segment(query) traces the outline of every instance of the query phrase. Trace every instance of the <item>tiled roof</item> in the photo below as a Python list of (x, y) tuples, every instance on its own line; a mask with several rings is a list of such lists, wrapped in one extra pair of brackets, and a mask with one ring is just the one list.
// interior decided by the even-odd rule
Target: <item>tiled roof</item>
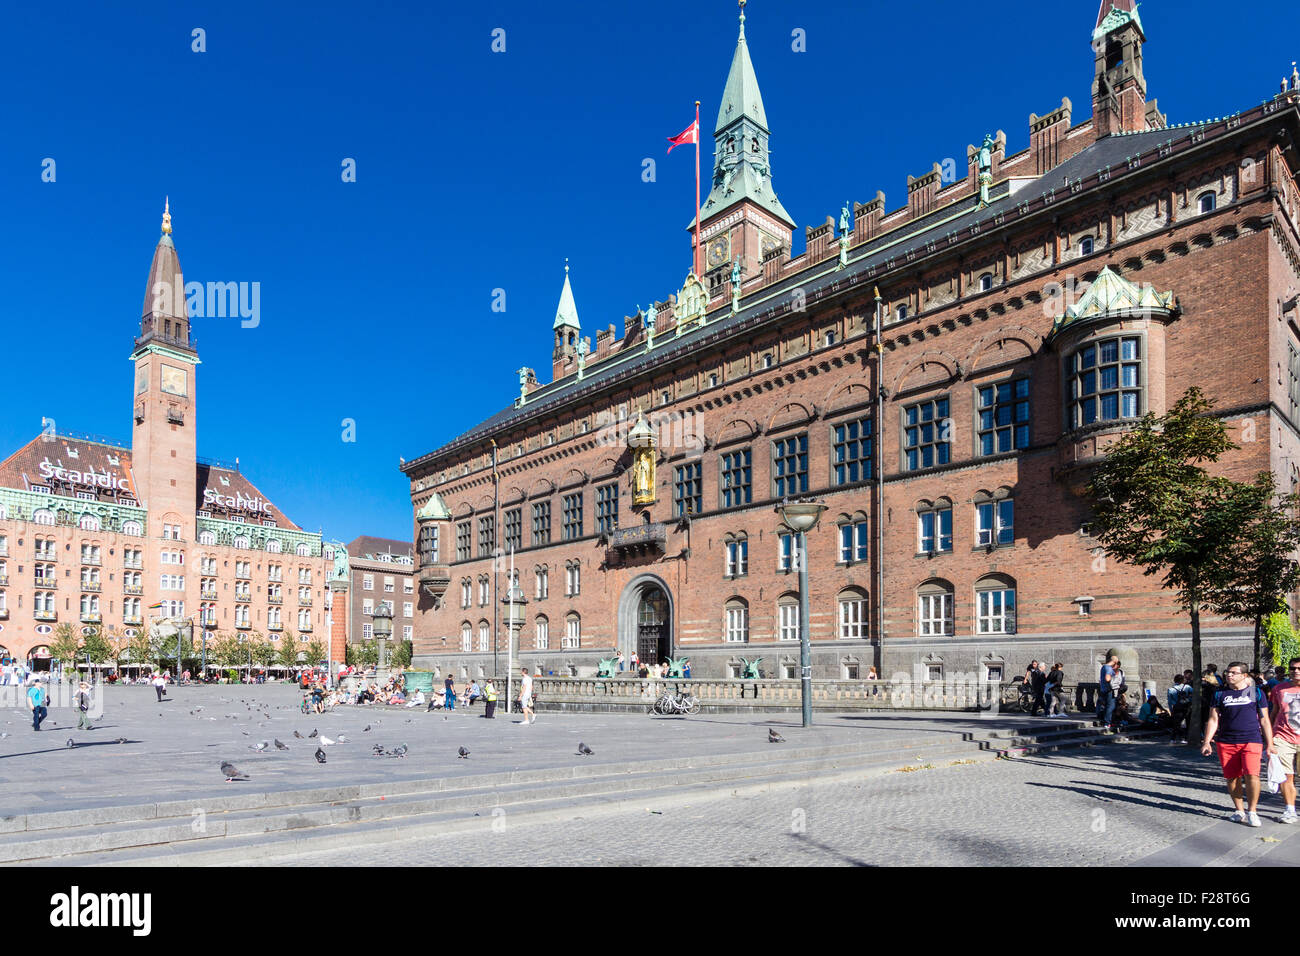
[(408, 541), (402, 541), (371, 536), (359, 536), (347, 544), (346, 548), (350, 559), (355, 559), (387, 553), (413, 557), (414, 553), (412, 543)]

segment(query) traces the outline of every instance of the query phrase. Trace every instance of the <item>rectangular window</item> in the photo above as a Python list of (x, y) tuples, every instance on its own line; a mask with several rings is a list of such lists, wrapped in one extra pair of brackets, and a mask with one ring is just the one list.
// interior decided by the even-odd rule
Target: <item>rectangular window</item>
[(849, 563), (867, 560), (868, 536), (868, 522), (864, 520), (840, 525), (840, 553), (839, 562), (844, 563)]
[(568, 619), (566, 623), (566, 634), (563, 640), (563, 647), (575, 649), (580, 647), (580, 620), (575, 617)]
[(806, 433), (786, 439), (778, 439), (772, 443), (773, 464), (772, 468), (774, 497), (781, 498), (806, 493), (808, 489), (808, 437)]
[(723, 507), (728, 508), (751, 503), (752, 493), (751, 449), (743, 450), (721, 455), (720, 472), (720, 483)]
[(403, 616), (407, 618), (413, 618), (413, 602), (403, 602)]
[(919, 553), (942, 553), (951, 552), (953, 547), (952, 534), (952, 509), (949, 507), (919, 514)]
[(531, 541), (534, 546), (548, 544), (551, 539), (551, 506), (549, 501), (545, 502), (539, 502), (532, 505), (532, 536)]
[(363, 575), (363, 590), (374, 590), (374, 577), (370, 574)]
[(947, 464), (950, 460), (951, 436), (951, 423), (949, 419), (949, 399), (945, 397), (907, 407), (904, 411), (904, 448), (906, 469), (910, 471), (925, 469)]
[(619, 489), (615, 482), (598, 487), (596, 491), (597, 516), (596, 533), (603, 534), (614, 531), (618, 526)]
[(495, 518), (492, 514), (478, 518), (478, 557), (492, 557), (495, 550)]
[(403, 638), (408, 641), (413, 639), (413, 625), (403, 625)]
[(395, 584), (393, 576), (384, 576), (384, 593), (395, 593)]
[(740, 538), (726, 542), (726, 576), (731, 577), (746, 576), (748, 569), (748, 543), (747, 538)]
[(373, 599), (365, 598), (367, 599), (363, 599), (363, 606), (362, 610), (364, 615), (371, 615), (373, 611)]
[(1071, 358), (1070, 390), (1072, 427), (1077, 428), (1098, 422), (1137, 418), (1140, 413), (1140, 401), (1142, 382), (1139, 337), (1115, 337), (1094, 342), (1076, 351)]
[(674, 468), (674, 515), (680, 517), (685, 514), (699, 514), (702, 510), (702, 464), (695, 462)]
[(536, 649), (541, 650), (547, 650), (549, 647), (549, 622), (544, 618), (536, 620)]
[(479, 604), (486, 607), (490, 602), (490, 580), (487, 576), (479, 578)]
[(504, 545), (507, 552), (516, 551), (522, 549), (522, 509), (517, 508), (507, 510), (504, 517), (505, 535)]
[(953, 634), (953, 612), (952, 593), (946, 591), (919, 595), (919, 636), (949, 636)]
[(870, 479), (872, 475), (872, 421), (868, 416), (834, 426), (833, 459), (834, 485), (843, 485)]
[(978, 606), (978, 630), (980, 634), (994, 633), (1015, 634), (1015, 589), (1001, 589), (977, 592)]
[(468, 580), (463, 580), (461, 587), (461, 604), (462, 608), (467, 608), (471, 606), (472, 600), (472, 583)]
[(977, 546), (997, 545), (1009, 545), (1014, 543), (1014, 499), (1004, 499), (1000, 501), (976, 504), (977, 530)]
[(580, 565), (575, 563), (566, 566), (566, 596), (577, 596), (580, 592)]
[(733, 643), (743, 643), (748, 641), (748, 608), (742, 605), (727, 607), (726, 641)]
[(583, 497), (580, 492), (563, 496), (562, 504), (562, 532), (564, 540), (573, 540), (583, 537)]
[(1029, 447), (1030, 436), (1030, 411), (1029, 378), (1021, 378), (1013, 381), (979, 388), (977, 404), (978, 426), (977, 432), (981, 455), (987, 456)]
[(466, 521), (457, 524), (456, 537), (457, 560), (462, 561), (469, 560), (471, 556), (471, 529), (470, 522)]
[(779, 609), (779, 640), (784, 641), (800, 641), (799, 623), (799, 604), (791, 604), (780, 604)]
[(542, 600), (547, 598), (549, 589), (547, 569), (540, 569), (535, 572), (536, 580), (536, 588), (535, 595), (537, 600)]

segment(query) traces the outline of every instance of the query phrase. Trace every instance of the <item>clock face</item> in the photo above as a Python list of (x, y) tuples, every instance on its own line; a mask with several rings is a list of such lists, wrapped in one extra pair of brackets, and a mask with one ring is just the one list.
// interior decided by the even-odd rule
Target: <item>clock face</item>
[(723, 236), (711, 241), (707, 248), (707, 265), (712, 268), (726, 263), (730, 258), (730, 245), (728, 236)]
[(775, 249), (779, 248), (782, 244), (780, 240), (768, 235), (764, 233), (760, 233), (760, 245), (762, 257), (765, 257)]

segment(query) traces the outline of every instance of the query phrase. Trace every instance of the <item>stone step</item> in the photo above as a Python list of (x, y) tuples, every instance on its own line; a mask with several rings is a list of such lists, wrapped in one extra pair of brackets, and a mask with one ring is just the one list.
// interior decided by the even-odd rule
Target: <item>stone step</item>
[(1018, 745), (1012, 745), (996, 750), (997, 756), (1008, 759), (1074, 747), (1114, 743), (1129, 743), (1141, 740), (1167, 738), (1169, 732), (1162, 730), (1135, 730), (1113, 733), (1105, 733), (1098, 727), (1085, 732), (1056, 735)]
[[(649, 810), (657, 804), (677, 806), (696, 793), (702, 801), (719, 796), (718, 781), (696, 779), (586, 795), (577, 805), (571, 796), (521, 799), (500, 803), (483, 802), (458, 808), (413, 813), (399, 817), (364, 819), (346, 826), (330, 826), (229, 836), (225, 839), (140, 847), (111, 853), (88, 853), (71, 858), (24, 861), (23, 865), (134, 866), (165, 866), (262, 865), (284, 856), (338, 848), (344, 838), (348, 844), (374, 844), (474, 832), (482, 834), (502, 812), (513, 825), (533, 824), (638, 808)], [(748, 793), (781, 786), (795, 787), (809, 782), (809, 769), (817, 769), (817, 782), (860, 779), (899, 771), (901, 760), (895, 758), (864, 761), (833, 768), (791, 767), (752, 776), (728, 778), (733, 793)], [(977, 752), (953, 747), (950, 753), (929, 755), (941, 762), (956, 757), (980, 761), (996, 759), (992, 752)]]
[(179, 802), (135, 808), (117, 808), (105, 815), (46, 814), (40, 825), (9, 833), (0, 847), (0, 862), (11, 863), (73, 857), (86, 854), (166, 844), (199, 844), (229, 838), (396, 819), (423, 814), (481, 810), (543, 800), (573, 800), (638, 790), (650, 792), (702, 784), (714, 786), (782, 775), (802, 778), (855, 766), (911, 764), (971, 753), (970, 743), (950, 740), (864, 752), (863, 748), (826, 747), (784, 752), (774, 765), (775, 754), (730, 755), (732, 759), (695, 767), (654, 768), (641, 765), (590, 767), (587, 775), (544, 770), (513, 774), (488, 774), (456, 780), (408, 781), (390, 786), (350, 787)]

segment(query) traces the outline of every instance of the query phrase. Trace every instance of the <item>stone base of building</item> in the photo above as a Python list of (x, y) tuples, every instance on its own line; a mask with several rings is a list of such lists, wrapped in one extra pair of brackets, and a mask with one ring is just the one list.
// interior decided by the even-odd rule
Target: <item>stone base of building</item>
[[(1129, 681), (1153, 681), (1165, 688), (1171, 676), (1192, 666), (1190, 632), (1140, 633), (1129, 632), (1094, 635), (1022, 635), (936, 641), (923, 638), (888, 639), (883, 650), (868, 642), (818, 643), (811, 648), (813, 678), (819, 680), (863, 679), (872, 665), (881, 679), (960, 679), (985, 680), (998, 669), (1006, 682), (1023, 673), (1032, 659), (1064, 665), (1067, 683), (1094, 681), (1107, 650), (1118, 649)], [(692, 678), (712, 680), (742, 676), (744, 660), (761, 659), (758, 666), (764, 679), (799, 677), (799, 645), (767, 644), (738, 647), (719, 645), (696, 647), (676, 653), (690, 658)], [(589, 650), (525, 652), (516, 660), (516, 668), (526, 664), (531, 672), (551, 676), (590, 677), (596, 674), (599, 661), (612, 653), (606, 648)], [(1233, 660), (1252, 661), (1253, 630), (1244, 628), (1206, 631), (1202, 634), (1203, 664), (1216, 663), (1221, 671)], [(458, 655), (416, 655), (413, 666), (470, 679), (488, 677), (495, 671), (493, 654), (470, 653)], [(499, 654), (495, 669), (504, 675), (507, 658)]]

